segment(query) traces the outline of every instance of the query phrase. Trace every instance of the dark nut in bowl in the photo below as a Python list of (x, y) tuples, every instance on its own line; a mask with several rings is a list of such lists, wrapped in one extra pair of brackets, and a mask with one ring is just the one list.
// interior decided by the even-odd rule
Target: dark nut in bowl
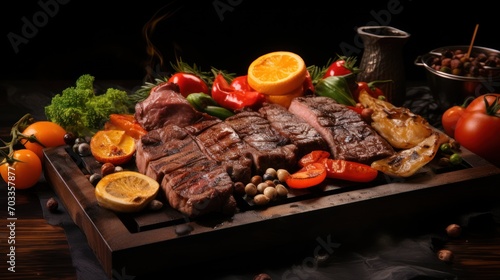
[(473, 47), (468, 58), (466, 56), (469, 46), (448, 46), (435, 49), (419, 57), (415, 61), (415, 65), (424, 67), (426, 70), (426, 76), (428, 85), (433, 95), (443, 110), (455, 105), (461, 105), (467, 97), (472, 96), (476, 97), (486, 93), (497, 92), (500, 90), (500, 51), (493, 49), (477, 46)]

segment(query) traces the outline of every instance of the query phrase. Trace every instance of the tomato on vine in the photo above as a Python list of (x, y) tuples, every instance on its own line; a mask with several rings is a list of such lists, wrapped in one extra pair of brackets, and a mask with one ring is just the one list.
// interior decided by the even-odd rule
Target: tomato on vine
[(11, 155), (7, 156), (0, 164), (0, 172), (3, 179), (8, 185), (10, 187), (14, 187), (17, 189), (27, 189), (33, 187), (39, 180), (42, 173), (42, 164), (40, 159), (36, 153), (27, 149), (20, 149), (14, 151)]
[(64, 136), (66, 133), (65, 129), (59, 125), (53, 122), (49, 121), (38, 121), (29, 125), (23, 130), (22, 134), (29, 138), (24, 138), (19, 141), (25, 148), (34, 152), (42, 161), (43, 157), (43, 149), (49, 147), (55, 147), (65, 145)]

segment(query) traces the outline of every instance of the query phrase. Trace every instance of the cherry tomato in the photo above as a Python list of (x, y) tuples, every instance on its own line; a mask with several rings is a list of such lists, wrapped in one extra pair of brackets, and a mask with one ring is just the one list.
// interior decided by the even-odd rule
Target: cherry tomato
[(449, 108), (444, 112), (441, 118), (441, 120), (443, 128), (447, 135), (454, 138), (454, 136), (456, 124), (465, 111), (467, 107), (474, 98), (471, 97), (466, 99), (462, 105), (456, 105)]
[(181, 95), (187, 97), (191, 93), (202, 93), (209, 94), (210, 92), (208, 87), (206, 83), (199, 77), (193, 74), (189, 73), (178, 72), (171, 76), (168, 81), (169, 82), (177, 84), (179, 87)]
[(326, 170), (323, 164), (315, 162), (317, 163), (312, 163), (305, 166), (295, 173), (291, 174), (286, 180), (286, 184), (291, 188), (299, 189), (312, 187), (317, 185), (324, 181), (326, 177)]
[(491, 115), (487, 114), (483, 111), (466, 111), (457, 122), (455, 130), (455, 140), (459, 142), (461, 146), (467, 149), (483, 158), (500, 167), (500, 115)]
[(315, 150), (305, 155), (300, 158), (298, 163), (300, 167), (303, 167), (311, 163), (319, 162), (322, 159), (330, 157), (330, 153), (326, 151), (320, 150)]
[(31, 124), (25, 128), (22, 134), (29, 137), (34, 136), (43, 146), (36, 142), (27, 139), (23, 139), (19, 142), (24, 145), (25, 148), (34, 152), (43, 161), (43, 149), (49, 147), (54, 147), (58, 146), (65, 145), (64, 136), (66, 134), (66, 130), (59, 125), (53, 122), (49, 121), (38, 121)]
[(330, 178), (338, 179), (356, 182), (369, 182), (375, 179), (378, 175), (378, 171), (370, 166), (365, 164), (345, 160), (327, 159), (320, 160), (326, 169), (327, 177)]
[(356, 57), (347, 57), (341, 56), (328, 67), (323, 77), (324, 78), (326, 78), (330, 76), (342, 76), (350, 74), (359, 72), (359, 69), (355, 66), (356, 62)]
[(3, 179), (8, 185), (8, 188), (13, 187), (17, 189), (27, 189), (33, 187), (37, 183), (41, 176), (42, 172), (42, 164), (40, 159), (36, 153), (27, 149), (21, 149), (14, 151), (11, 157), (14, 161), (10, 162), (7, 158), (3, 160), (0, 166), (0, 172)]
[(327, 69), (323, 78), (325, 78), (331, 76), (341, 76), (346, 75), (352, 73), (349, 69), (345, 67), (346, 63), (346, 61), (342, 59), (343, 60), (338, 60), (333, 62)]

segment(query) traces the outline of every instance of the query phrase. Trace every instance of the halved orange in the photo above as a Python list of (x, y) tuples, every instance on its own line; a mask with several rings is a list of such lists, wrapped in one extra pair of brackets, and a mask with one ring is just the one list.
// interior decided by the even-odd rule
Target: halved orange
[(284, 95), (289, 93), (301, 86), (306, 78), (307, 70), (304, 60), (299, 55), (292, 52), (284, 51), (277, 51), (262, 55), (252, 62), (248, 69), (248, 83), (253, 89), (266, 95)]
[(102, 163), (111, 163), (115, 165), (119, 165), (124, 164), (131, 160), (136, 150), (135, 139), (122, 130), (100, 130), (91, 138), (90, 145), (91, 152), (96, 160)]
[(105, 176), (96, 184), (95, 193), (97, 201), (100, 206), (116, 212), (138, 212), (145, 208), (157, 195), (159, 188), (159, 183), (151, 177), (135, 171), (120, 171)]
[(290, 106), (291, 102), (295, 97), (299, 97), (304, 95), (304, 92), (302, 84), (300, 87), (290, 93), (282, 95), (265, 95), (266, 101), (270, 103), (277, 104), (278, 104), (288, 109), (289, 105)]

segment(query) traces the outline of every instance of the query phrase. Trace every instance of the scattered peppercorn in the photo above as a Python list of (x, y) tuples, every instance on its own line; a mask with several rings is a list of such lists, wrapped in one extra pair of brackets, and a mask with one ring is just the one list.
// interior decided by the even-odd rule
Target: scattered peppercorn
[(55, 198), (51, 197), (51, 198), (47, 200), (46, 204), (46, 208), (52, 213), (56, 213), (58, 210), (58, 202)]

